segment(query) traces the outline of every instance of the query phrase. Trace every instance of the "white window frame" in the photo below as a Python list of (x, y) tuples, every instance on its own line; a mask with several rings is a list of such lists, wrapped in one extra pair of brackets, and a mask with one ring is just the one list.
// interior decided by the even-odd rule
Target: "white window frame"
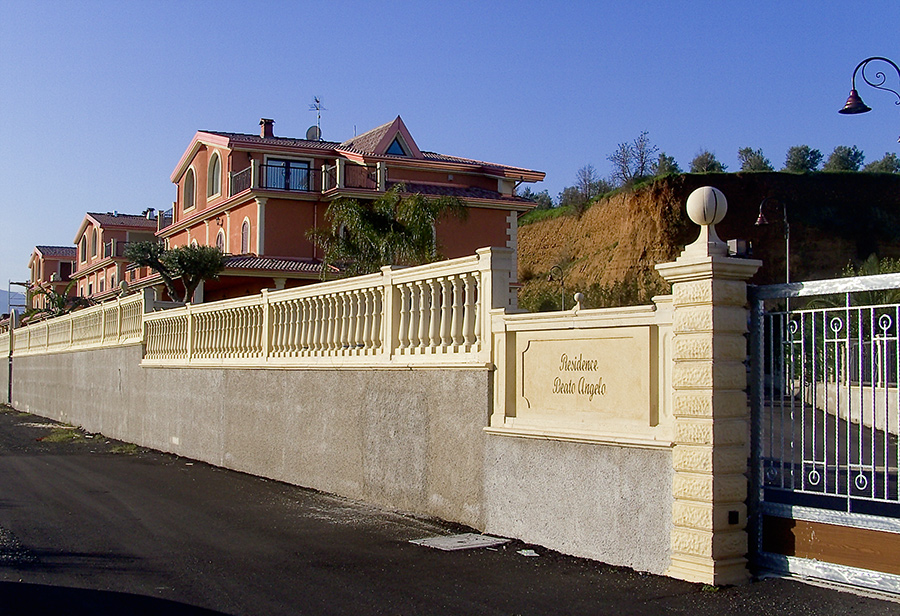
[[(209, 159), (207, 173), (207, 200), (221, 196), (222, 188), (222, 157), (218, 150), (214, 150)], [(214, 166), (211, 164), (214, 160), (218, 162), (218, 178), (214, 178), (213, 175)]]
[[(197, 206), (197, 174), (192, 165), (185, 174), (184, 180), (182, 184), (182, 207), (183, 211), (187, 211), (195, 209)], [(191, 205), (188, 206), (188, 177), (192, 177), (192, 185)]]

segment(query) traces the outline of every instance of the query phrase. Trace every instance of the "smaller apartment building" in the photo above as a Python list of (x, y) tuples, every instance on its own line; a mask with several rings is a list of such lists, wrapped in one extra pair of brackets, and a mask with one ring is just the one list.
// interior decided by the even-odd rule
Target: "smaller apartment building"
[(130, 284), (136, 280), (149, 278), (152, 274), (144, 268), (129, 268), (129, 261), (123, 256), (126, 243), (145, 241), (155, 241), (158, 224), (153, 211), (148, 209), (143, 215), (125, 214), (117, 212), (97, 213), (86, 213), (74, 240), (76, 247), (75, 271), (72, 277), (76, 282), (77, 295), (100, 301), (113, 297), (119, 293), (121, 282), (126, 281)]
[[(76, 253), (75, 247), (69, 246), (51, 246), (41, 245), (35, 247), (30, 258), (28, 266), (30, 271), (29, 281), (30, 287), (27, 293), (26, 304), (27, 308), (45, 308), (47, 300), (43, 295), (34, 293), (34, 289), (39, 287), (50, 290), (57, 294), (65, 294), (75, 267)], [(74, 296), (77, 292), (74, 286), (68, 290), (68, 296)]]

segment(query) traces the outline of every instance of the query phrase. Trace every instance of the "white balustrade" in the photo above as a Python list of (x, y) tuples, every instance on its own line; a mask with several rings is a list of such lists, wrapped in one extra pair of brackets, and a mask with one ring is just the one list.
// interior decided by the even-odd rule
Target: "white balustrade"
[(13, 332), (13, 355), (29, 355), (107, 346), (118, 346), (140, 342), (142, 337), (143, 315), (147, 301), (143, 295), (136, 294), (122, 299), (118, 299), (62, 316), (41, 321), (17, 328)]
[(511, 250), (481, 249), (476, 256), (409, 268), (384, 267), (380, 273), (284, 290), (263, 292), (259, 295), (145, 314), (145, 365), (165, 365), (172, 362), (188, 365), (315, 365), (317, 358), (339, 358), (352, 364), (395, 362), (480, 362), (489, 357), (489, 335), (482, 331), (490, 323), (485, 311), (509, 305)]

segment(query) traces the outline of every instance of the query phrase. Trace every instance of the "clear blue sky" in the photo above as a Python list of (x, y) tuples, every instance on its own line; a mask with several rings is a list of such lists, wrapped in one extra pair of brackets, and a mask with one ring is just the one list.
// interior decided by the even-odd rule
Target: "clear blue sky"
[[(196, 129), (257, 132), (259, 117), (274, 117), (276, 135), (301, 137), (316, 118), (307, 110), (314, 95), (324, 100), (323, 137), (340, 141), (401, 115), (422, 149), (544, 170), (548, 179), (532, 188), (556, 194), (574, 182), (576, 169), (590, 162), (605, 176), (611, 171), (606, 156), (647, 129), (651, 141), (684, 166), (704, 147), (735, 171), (739, 147), (759, 148), (780, 168), (788, 147), (805, 143), (827, 154), (837, 145), (857, 145), (871, 161), (898, 150), (900, 111), (891, 95), (862, 87), (859, 91), (874, 112), (849, 118), (836, 113), (847, 97), (852, 69), (865, 57), (881, 54), (900, 62), (900, 1), (855, 2), (817, 1), (567, 2), (180, 2), (0, 0), (0, 165), (4, 179), (0, 195), (0, 282), (25, 278), (30, 251), (35, 244), (71, 244), (85, 211), (139, 212), (149, 207), (168, 208), (176, 195), (168, 177)], [(900, 89), (898, 76), (888, 73), (888, 84)]]

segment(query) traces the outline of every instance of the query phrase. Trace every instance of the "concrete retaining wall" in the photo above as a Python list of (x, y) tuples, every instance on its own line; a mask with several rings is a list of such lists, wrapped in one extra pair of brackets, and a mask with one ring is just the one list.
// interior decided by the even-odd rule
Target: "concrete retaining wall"
[(178, 369), (140, 368), (141, 346), (17, 358), (15, 362), (13, 405), (18, 409), (81, 426), (86, 430), (225, 467), (398, 509), (441, 518), (483, 528), (483, 451), (490, 393), (490, 373), (486, 370), (361, 371)]
[(491, 374), (487, 369), (337, 370), (164, 369), (140, 367), (141, 346), (22, 357), (15, 359), (13, 404), (18, 409), (81, 426), (86, 430), (225, 467), (388, 507), (470, 525), (478, 529), (543, 545), (563, 552), (662, 574), (668, 566), (671, 528), (672, 454), (666, 451), (485, 434), (491, 407)]

